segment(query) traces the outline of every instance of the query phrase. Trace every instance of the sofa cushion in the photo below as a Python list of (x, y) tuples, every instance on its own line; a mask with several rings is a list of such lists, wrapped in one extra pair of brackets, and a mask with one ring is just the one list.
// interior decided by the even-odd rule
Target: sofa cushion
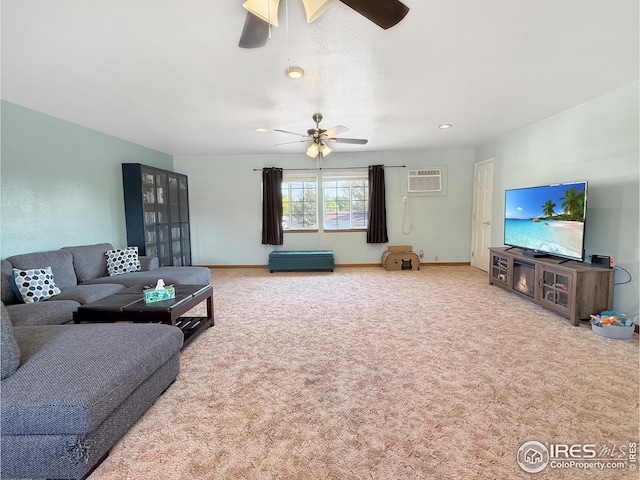
[(73, 300), (59, 300), (55, 297), (47, 301), (28, 304), (21, 303), (6, 305), (7, 310), (11, 316), (11, 320), (14, 326), (41, 325), (60, 325), (73, 321), (73, 314), (78, 308), (80, 303)]
[(13, 265), (9, 261), (5, 260), (1, 260), (0, 263), (1, 297), (1, 301), (5, 304), (12, 304), (18, 302), (15, 292), (13, 278)]
[(141, 263), (141, 271), (150, 271), (159, 268), (159, 261), (158, 257), (154, 256), (145, 256), (139, 255), (139, 259)]
[(158, 279), (162, 278), (166, 285), (174, 284), (190, 284), (205, 285), (209, 284), (210, 276), (210, 270), (205, 267), (183, 266), (165, 266), (149, 271), (132, 272), (112, 277), (106, 277), (94, 279), (85, 284), (112, 283), (119, 283), (128, 287), (141, 285), (150, 286), (155, 286)]
[(73, 264), (73, 257), (69, 251), (60, 249), (62, 250), (39, 252), (11, 256), (6, 259), (16, 268), (24, 270), (28, 269), (41, 268), (44, 266), (51, 266), (54, 275), (56, 283), (59, 288), (73, 286), (77, 285), (77, 280)]
[(63, 249), (70, 252), (73, 258), (73, 263), (78, 283), (82, 283), (95, 278), (107, 276), (107, 267), (105, 253), (109, 250), (113, 250), (112, 244), (108, 243), (101, 243), (99, 244), (65, 247)]
[(38, 268), (23, 270), (16, 268), (13, 269), (13, 276), (15, 288), (20, 300), (24, 303), (33, 303), (45, 300), (61, 293), (55, 282), (53, 273), (51, 267)]
[[(18, 434), (22, 435), (79, 434), (91, 432), (141, 384), (179, 351), (183, 342), (183, 333), (178, 327), (160, 324), (90, 324), (52, 327), (36, 327), (51, 330), (50, 340), (38, 338), (38, 351), (33, 353), (18, 371), (3, 381), (0, 400), (2, 435)], [(35, 327), (15, 327), (14, 334), (19, 345), (30, 342)]]
[(11, 375), (18, 369), (20, 362), (20, 350), (13, 334), (13, 328), (9, 314), (4, 304), (0, 302), (0, 379), (3, 380)]
[(141, 269), (141, 264), (138, 255), (138, 246), (121, 249), (110, 250), (105, 253), (107, 266), (107, 270), (110, 276), (120, 275), (126, 273), (140, 271)]
[(107, 283), (101, 284), (83, 284), (63, 289), (60, 295), (56, 296), (56, 300), (73, 300), (78, 302), (83, 305), (103, 298), (113, 294), (125, 288), (123, 284)]

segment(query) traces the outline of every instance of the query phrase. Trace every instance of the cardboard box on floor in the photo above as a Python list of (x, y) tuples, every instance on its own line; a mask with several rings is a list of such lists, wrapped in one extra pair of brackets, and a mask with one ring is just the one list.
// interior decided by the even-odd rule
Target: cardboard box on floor
[(389, 246), (387, 250), (383, 252), (381, 262), (383, 267), (388, 271), (411, 270), (419, 270), (420, 266), (420, 260), (417, 254), (412, 251), (412, 246)]

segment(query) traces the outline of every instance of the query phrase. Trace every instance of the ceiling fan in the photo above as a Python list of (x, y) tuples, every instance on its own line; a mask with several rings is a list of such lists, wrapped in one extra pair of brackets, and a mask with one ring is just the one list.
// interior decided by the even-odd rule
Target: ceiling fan
[[(278, 26), (278, 9), (280, 0), (248, 0), (242, 5), (248, 10), (239, 44), (240, 48), (257, 48), (265, 45), (269, 37), (270, 25)], [(339, 0), (385, 30), (400, 22), (408, 14), (409, 8), (398, 0)], [(311, 23), (321, 16), (331, 5), (332, 0), (302, 0), (307, 18), (307, 23)]]
[(307, 155), (313, 158), (328, 156), (332, 150), (326, 143), (341, 143), (358, 144), (363, 145), (367, 143), (368, 139), (344, 138), (335, 136), (350, 130), (348, 128), (340, 125), (335, 126), (327, 130), (321, 129), (319, 125), (323, 118), (322, 113), (314, 113), (312, 118), (316, 125), (315, 128), (307, 129), (307, 135), (280, 129), (274, 129), (274, 131), (300, 136), (306, 139), (292, 142), (288, 142), (277, 144), (278, 145), (301, 142), (307, 142), (311, 139), (311, 143), (306, 152)]

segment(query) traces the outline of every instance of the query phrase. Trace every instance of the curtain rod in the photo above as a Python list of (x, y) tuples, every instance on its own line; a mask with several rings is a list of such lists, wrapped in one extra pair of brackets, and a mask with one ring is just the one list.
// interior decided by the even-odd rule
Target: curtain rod
[[(329, 170), (339, 170), (346, 169), (350, 170), (355, 169), (365, 169), (369, 166), (355, 166), (353, 167), (337, 167), (325, 168), (321, 167), (315, 168), (283, 168), (283, 170), (296, 171), (322, 170), (324, 169)], [(406, 168), (406, 165), (383, 165), (384, 168)], [(262, 168), (254, 168), (253, 171), (262, 171)], [(269, 168), (268, 166), (264, 168)]]

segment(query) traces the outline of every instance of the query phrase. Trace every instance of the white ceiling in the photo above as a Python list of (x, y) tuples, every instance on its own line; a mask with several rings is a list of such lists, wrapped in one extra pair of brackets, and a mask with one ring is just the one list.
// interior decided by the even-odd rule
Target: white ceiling
[[(301, 0), (280, 0), (280, 26), (273, 28), (271, 40), (261, 49), (242, 49), (237, 46), (246, 14), (241, 0), (1, 0), (1, 91), (3, 99), (173, 155), (302, 152), (305, 144), (272, 145), (298, 139), (278, 132), (256, 133), (255, 127), (278, 128), (303, 133), (314, 125), (310, 117), (316, 110), (324, 113), (323, 128), (340, 124), (351, 128), (343, 137), (369, 138), (367, 146), (335, 144), (335, 151), (352, 151), (473, 147), (638, 80), (639, 48), (638, 42), (639, 4), (633, 0), (402, 0), (411, 10), (402, 22), (386, 32), (337, 0), (314, 24), (306, 24)], [(288, 63), (304, 68), (306, 75), (298, 81), (284, 75)], [(453, 123), (451, 130), (437, 129), (441, 123)]]

